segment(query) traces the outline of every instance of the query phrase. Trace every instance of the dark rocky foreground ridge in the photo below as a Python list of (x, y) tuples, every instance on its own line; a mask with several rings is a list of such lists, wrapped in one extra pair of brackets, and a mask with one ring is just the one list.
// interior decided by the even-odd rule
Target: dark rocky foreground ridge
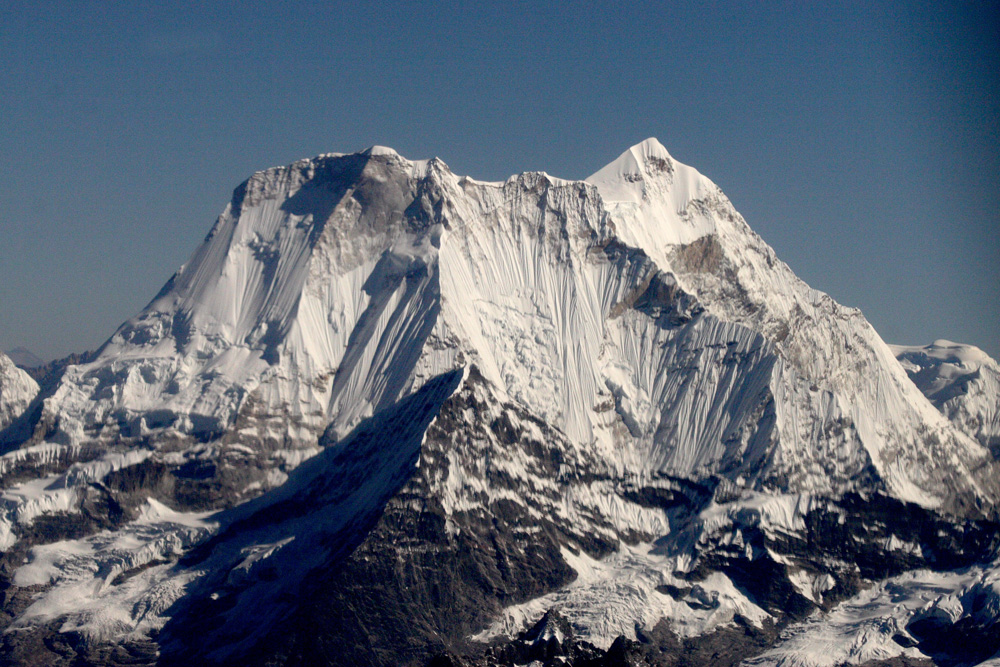
[(33, 402), (1, 434), (0, 663), (16, 665), (481, 665), (978, 664), (1000, 652), (1000, 589), (996, 459), (966, 428), (991, 405), (989, 385), (977, 385), (976, 404), (947, 403), (964, 421), (952, 425), (918, 392), (862, 316), (799, 282), (747, 226), (710, 181), (671, 158), (655, 140), (639, 144), (584, 184), (527, 173), (493, 185), (456, 177), (441, 161), (411, 162), (386, 149), (321, 157), (257, 174), (242, 185), (199, 251), (148, 306), (96, 352), (49, 367)]
[[(190, 663), (236, 665), (521, 665), (539, 661), (544, 665), (734, 665), (772, 646), (784, 628), (818, 609), (788, 583), (789, 564), (832, 576), (836, 583), (818, 608), (826, 610), (874, 582), (918, 567), (951, 570), (985, 560), (1000, 546), (998, 524), (981, 520), (960, 521), (886, 497), (849, 494), (807, 514), (804, 536), (773, 536), (752, 522), (738, 527), (749, 544), (776, 557), (749, 559), (725, 540), (726, 534), (704, 536), (697, 565), (685, 574), (683, 586), (663, 586), (656, 592), (699, 608), (718, 604), (698, 586), (710, 572), (723, 571), (774, 618), (759, 626), (737, 614), (730, 623), (698, 638), (679, 638), (667, 618), (603, 649), (575, 636), (573, 623), (553, 608), (513, 640), (499, 639), (485, 646), (467, 639), (506, 606), (557, 590), (577, 577), (559, 550), (571, 544), (598, 559), (617, 548), (605, 530), (532, 519), (529, 510), (542, 508), (547, 515), (571, 486), (606, 474), (596, 462), (567, 459), (572, 446), (515, 405), (499, 403), (475, 369), (461, 390), (448, 397), (461, 378), (453, 374), (430, 384), (383, 418), (360, 427), (344, 446), (332, 448), (291, 475), (295, 491), (263, 496), (253, 509), (238, 512), (217, 535), (196, 546), (172, 566), (190, 568), (209, 561), (230, 562), (240, 545), (292, 536), (309, 542), (236, 580), (225, 566), (213, 565), (177, 607), (155, 641), (106, 646), (51, 627), (5, 635), (2, 650), (11, 664), (181, 665)], [(532, 467), (559, 480), (559, 489), (535, 495), (524, 481), (506, 476), (501, 465), (485, 470), (493, 481), (521, 494), (520, 501), (503, 500), (448, 519), (436, 497), (456, 459), (468, 465), (500, 452), (515, 458), (514, 449), (532, 460)], [(895, 640), (917, 646), (935, 662), (907, 659), (862, 664), (974, 664), (1000, 650), (999, 626), (970, 623), (939, 628), (917, 622)], [(720, 479), (697, 483), (666, 479), (663, 487), (621, 487), (620, 494), (663, 509), (681, 526), (722, 495)], [(389, 486), (374, 490), (380, 499), (370, 514), (320, 528), (372, 471), (370, 465), (402, 440), (411, 442), (392, 459)], [(68, 515), (39, 522), (39, 542), (115, 525), (114, 492), (81, 508), (81, 520)], [(882, 546), (891, 538), (924, 545), (924, 556), (887, 553)], [(17, 589), (7, 582), (4, 608), (18, 607)], [(626, 533), (618, 538), (637, 544), (650, 536)], [(422, 445), (411, 444), (433, 416)], [(138, 469), (132, 483), (134, 492), (145, 484)], [(4, 557), (5, 573), (11, 571), (14, 551)], [(469, 411), (492, 419), (468, 422)]]

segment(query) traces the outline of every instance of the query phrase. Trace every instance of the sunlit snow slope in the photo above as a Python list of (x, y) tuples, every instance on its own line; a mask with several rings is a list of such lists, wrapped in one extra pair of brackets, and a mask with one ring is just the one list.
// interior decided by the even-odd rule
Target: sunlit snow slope
[(983, 445), (1000, 451), (1000, 365), (977, 347), (944, 340), (938, 340), (927, 346), (890, 346), (912, 380), (935, 406), (965, 432), (979, 440)]
[(0, 352), (0, 432), (22, 414), (28, 405), (38, 392), (39, 387), (35, 380), (23, 370), (17, 367), (10, 358)]

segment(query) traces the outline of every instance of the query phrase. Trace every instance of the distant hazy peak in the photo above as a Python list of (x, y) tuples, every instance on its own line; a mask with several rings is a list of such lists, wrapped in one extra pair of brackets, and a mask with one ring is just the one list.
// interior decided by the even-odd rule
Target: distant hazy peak
[(972, 371), (978, 368), (984, 363), (990, 363), (997, 364), (984, 351), (973, 345), (958, 343), (945, 339), (938, 339), (929, 345), (919, 346), (889, 345), (897, 358), (910, 360), (914, 362), (918, 359), (925, 359), (926, 363), (921, 365), (946, 363), (959, 366)]
[(18, 366), (25, 368), (35, 368), (44, 365), (45, 361), (40, 358), (29, 350), (23, 347), (18, 347), (6, 352), (6, 355)]
[(958, 427), (995, 452), (1000, 452), (1000, 364), (976, 346), (939, 339), (926, 346), (889, 346), (913, 382), (930, 401)]

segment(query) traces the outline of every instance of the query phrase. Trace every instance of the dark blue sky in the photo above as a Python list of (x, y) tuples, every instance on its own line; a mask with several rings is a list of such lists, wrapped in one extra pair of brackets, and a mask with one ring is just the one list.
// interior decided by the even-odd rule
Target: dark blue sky
[(413, 158), (440, 156), (458, 173), (495, 180), (523, 170), (542, 170), (566, 178), (583, 178), (641, 139), (656, 135), (674, 156), (717, 181), (751, 225), (804, 280), (844, 303), (859, 307), (887, 341), (914, 344), (942, 337), (975, 344), (1000, 358), (1000, 2), (860, 3), (528, 3), (208, 3), (199, 8), (186, 3), (47, 3), (5, 9), (0, 24), (0, 232), (0, 350), (22, 345), (47, 358), (96, 347), (149, 300), (203, 238), (237, 184), (256, 170), (324, 152), (358, 150), (378, 142)]

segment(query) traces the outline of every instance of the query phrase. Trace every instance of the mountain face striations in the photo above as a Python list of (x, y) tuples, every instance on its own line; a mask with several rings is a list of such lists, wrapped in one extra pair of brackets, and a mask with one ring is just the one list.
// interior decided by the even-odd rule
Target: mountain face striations
[(255, 664), (410, 665), (619, 664), (965, 664), (999, 653), (997, 364), (976, 349), (976, 370), (924, 348), (889, 348), (860, 314), (804, 284), (749, 227), (717, 186), (650, 138), (582, 182), (528, 172), (494, 184), (454, 175), (441, 160), (411, 161), (382, 146), (352, 155), (330, 154), (257, 173), (240, 186), (201, 246), (144, 310), (124, 325), (99, 349), (23, 400), (0, 430), (2, 655), (10, 664)]

